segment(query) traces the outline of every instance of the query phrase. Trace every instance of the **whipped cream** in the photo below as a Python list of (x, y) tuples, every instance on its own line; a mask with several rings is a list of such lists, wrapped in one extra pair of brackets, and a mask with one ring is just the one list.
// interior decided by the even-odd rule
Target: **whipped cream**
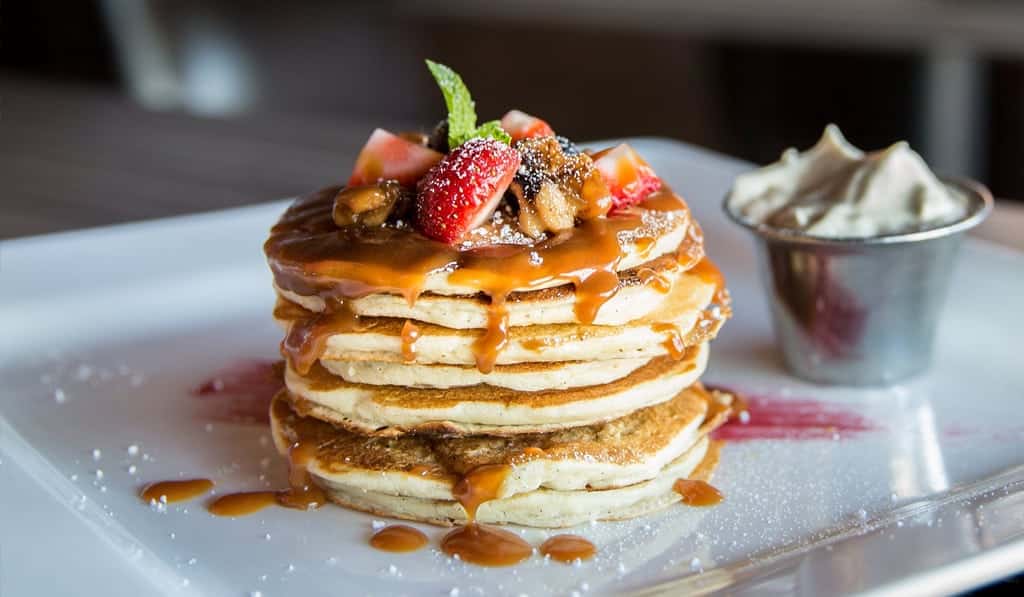
[(968, 210), (967, 196), (941, 182), (931, 171), (920, 156), (903, 140), (883, 150), (866, 153), (848, 143), (836, 125), (829, 124), (815, 147), (802, 153), (793, 148), (786, 150), (778, 163), (738, 176), (728, 199), (728, 208), (735, 214), (754, 224), (765, 224), (775, 228), (797, 230), (812, 236), (831, 238), (860, 238), (930, 229), (965, 218)]

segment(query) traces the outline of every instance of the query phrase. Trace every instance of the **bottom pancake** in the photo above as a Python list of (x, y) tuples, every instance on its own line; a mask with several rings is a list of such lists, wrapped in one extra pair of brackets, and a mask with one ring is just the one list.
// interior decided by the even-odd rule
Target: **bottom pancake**
[[(542, 489), (485, 502), (478, 508), (476, 522), (547, 528), (570, 527), (594, 521), (626, 520), (656, 512), (681, 501), (681, 496), (673, 488), (677, 479), (695, 479), (709, 481), (719, 460), (720, 443), (703, 436), (694, 447), (671, 463), (655, 479), (624, 487), (600, 490), (584, 490), (563, 491)], [(334, 485), (320, 478), (316, 478), (330, 500), (343, 506), (377, 515), (447, 526), (466, 523), (465, 511), (454, 501), (391, 495)]]
[(290, 394), (281, 391), (271, 407), (271, 425), (276, 446), (284, 454), (296, 443), (315, 447), (315, 454), (306, 467), (312, 477), (338, 503), (366, 511), (446, 525), (466, 518), (452, 495), (456, 482), (484, 466), (505, 468), (493, 494), (499, 498), (483, 504), (477, 514), (482, 522), (506, 522), (534, 526), (566, 526), (589, 520), (635, 517), (678, 500), (671, 491), (675, 479), (693, 476), (700, 462), (707, 461), (707, 475), (717, 460), (717, 451), (708, 457), (708, 434), (725, 421), (730, 408), (696, 384), (670, 400), (609, 422), (553, 432), (505, 437), (478, 436), (458, 438), (439, 438), (423, 436), (373, 437), (349, 432), (292, 410)]

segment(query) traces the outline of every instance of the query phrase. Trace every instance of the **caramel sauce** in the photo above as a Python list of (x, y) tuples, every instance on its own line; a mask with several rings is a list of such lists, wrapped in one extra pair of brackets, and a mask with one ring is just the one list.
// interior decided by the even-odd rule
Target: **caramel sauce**
[(326, 503), (326, 495), (322, 489), (314, 484), (307, 470), (308, 463), (316, 456), (316, 445), (297, 442), (289, 449), (289, 488), (276, 494), (277, 503), (282, 506), (295, 509), (305, 510), (316, 509)]
[(521, 562), (532, 555), (532, 547), (517, 534), (501, 529), (472, 522), (466, 525), (450, 531), (442, 540), (440, 545), (443, 552), (451, 556), (457, 556), (464, 561), (485, 566), (508, 566)]
[[(671, 218), (682, 217), (692, 231), (685, 202), (666, 188), (653, 194), (637, 209), (631, 209), (606, 217), (587, 220), (575, 228), (531, 245), (499, 244), (462, 249), (426, 239), (411, 229), (384, 227), (337, 227), (332, 219), (333, 198), (338, 188), (329, 188), (297, 201), (283, 214), (264, 246), (277, 286), (299, 294), (324, 298), (328, 314), (294, 320), (282, 350), (299, 373), (305, 373), (323, 351), (326, 335), (358, 324), (358, 319), (346, 311), (346, 301), (375, 293), (399, 294), (413, 306), (430, 275), (446, 273), (449, 284), (473, 289), (491, 298), (487, 330), (474, 346), (479, 370), (489, 372), (508, 338), (506, 300), (512, 291), (529, 291), (556, 284), (573, 284), (576, 289), (576, 315), (582, 324), (592, 323), (602, 305), (618, 291), (617, 267), (623, 255), (622, 245), (627, 237), (668, 225)], [(701, 252), (700, 237), (691, 235), (678, 254), (693, 257)], [(629, 241), (645, 246), (647, 234)], [(341, 310), (336, 318), (330, 311)]]
[(415, 360), (416, 356), (416, 343), (420, 336), (420, 331), (418, 327), (409, 320), (406, 320), (401, 331), (402, 353), (404, 361), (411, 362)]
[(520, 341), (520, 345), (525, 349), (535, 352), (538, 352), (553, 345), (553, 342), (547, 338), (528, 338)]
[(643, 284), (651, 287), (662, 294), (668, 294), (671, 290), (673, 285), (672, 280), (662, 273), (649, 268), (642, 268), (636, 271)]
[(476, 467), (465, 474), (453, 488), (453, 496), (463, 507), (467, 516), (467, 524), (451, 531), (441, 540), (441, 549), (448, 555), (457, 556), (464, 561), (486, 566), (508, 566), (519, 562), (532, 555), (532, 547), (516, 534), (500, 529), (475, 523), (477, 509), (482, 503), (496, 498), (501, 487), (511, 471), (511, 466), (504, 464), (490, 464)]
[(723, 275), (717, 266), (705, 256), (686, 272), (699, 277), (703, 282), (714, 285), (716, 289), (712, 301), (721, 306), (728, 306), (731, 302), (728, 291), (725, 285), (725, 280)]
[(721, 502), (724, 498), (720, 491), (705, 481), (692, 479), (679, 479), (674, 482), (673, 489), (682, 497), (682, 503), (691, 506), (697, 506), (702, 507), (715, 505)]
[(666, 336), (663, 345), (668, 353), (674, 360), (678, 361), (684, 358), (688, 353), (683, 334), (676, 325), (669, 323), (653, 323), (650, 328), (656, 333), (662, 333)]
[(277, 503), (277, 493), (272, 491), (254, 491), (252, 492), (242, 492), (223, 495), (209, 504), (207, 508), (209, 512), (217, 516), (228, 517), (236, 517), (254, 513)]
[(346, 302), (340, 301), (334, 309), (314, 314), (311, 318), (308, 314), (292, 320), (292, 324), (281, 345), (282, 353), (287, 356), (295, 369), (301, 374), (306, 374), (323, 353), (329, 336), (336, 333), (364, 331), (366, 327), (361, 324), (359, 317)]
[(640, 237), (633, 242), (636, 249), (642, 257), (647, 257), (650, 253), (656, 243), (656, 239), (649, 237)]
[(213, 481), (206, 479), (190, 479), (186, 480), (174, 480), (151, 483), (144, 488), (140, 494), (142, 499), (148, 503), (154, 501), (168, 503), (174, 503), (192, 499), (206, 493), (212, 489), (214, 485)]
[(580, 536), (568, 534), (560, 534), (547, 539), (539, 548), (540, 553), (560, 562), (570, 563), (576, 560), (586, 560), (596, 555), (596, 547), (592, 542)]
[(404, 525), (392, 525), (381, 529), (372, 535), (369, 542), (371, 546), (379, 550), (396, 553), (403, 553), (419, 550), (428, 543), (427, 535), (412, 527)]
[(505, 480), (511, 472), (511, 466), (506, 464), (489, 464), (473, 468), (458, 481), (453, 488), (453, 496), (463, 507), (470, 522), (474, 521), (478, 507), (483, 503), (497, 498), (500, 490)]

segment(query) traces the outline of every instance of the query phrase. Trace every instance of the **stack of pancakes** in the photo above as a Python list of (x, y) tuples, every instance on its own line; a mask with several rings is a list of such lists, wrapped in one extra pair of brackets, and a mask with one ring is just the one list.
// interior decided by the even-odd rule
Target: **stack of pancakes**
[(678, 478), (708, 479), (717, 462), (717, 446), (707, 435), (727, 418), (729, 407), (698, 384), (708, 360), (708, 344), (729, 314), (728, 294), (718, 271), (704, 255), (702, 234), (683, 201), (666, 188), (624, 213), (586, 224), (539, 244), (518, 243), (501, 230), (508, 227), (497, 214), (477, 244), (449, 247), (399, 228), (339, 230), (330, 219), (335, 187), (299, 200), (281, 217), (265, 246), (279, 299), (274, 318), (285, 328), (286, 386), (270, 410), (275, 441), (283, 453), (296, 443), (316, 447), (306, 470), (333, 502), (377, 514), (442, 524), (466, 522), (466, 511), (452, 493), (456, 483), (485, 466), (503, 471), (492, 498), (478, 507), (477, 521), (552, 527), (642, 515), (681, 500), (672, 487)]

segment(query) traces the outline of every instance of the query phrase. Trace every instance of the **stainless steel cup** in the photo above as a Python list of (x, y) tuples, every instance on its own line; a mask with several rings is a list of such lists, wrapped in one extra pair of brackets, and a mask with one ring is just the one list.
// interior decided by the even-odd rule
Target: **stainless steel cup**
[(750, 223), (730, 210), (727, 197), (724, 210), (731, 220), (753, 232), (765, 290), (770, 302), (775, 334), (787, 366), (795, 375), (819, 383), (854, 385), (876, 385), (893, 383), (924, 371), (930, 365), (934, 335), (963, 233), (985, 219), (994, 205), (989, 190), (976, 182), (946, 179), (945, 183), (969, 196), (969, 210), (966, 218), (941, 227), (923, 231), (866, 238), (824, 239)]

